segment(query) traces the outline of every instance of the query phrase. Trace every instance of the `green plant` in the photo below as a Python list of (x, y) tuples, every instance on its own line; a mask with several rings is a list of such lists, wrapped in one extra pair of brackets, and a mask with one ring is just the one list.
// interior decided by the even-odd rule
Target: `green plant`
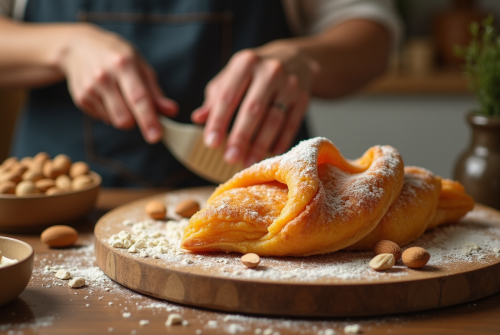
[(465, 74), (468, 80), (470, 88), (474, 93), (479, 101), (481, 107), (476, 112), (483, 115), (500, 117), (500, 39), (493, 25), (493, 18), (491, 15), (480, 22), (475, 22), (470, 25), (471, 41), (467, 46), (463, 47), (455, 46), (455, 51), (458, 56), (465, 60)]

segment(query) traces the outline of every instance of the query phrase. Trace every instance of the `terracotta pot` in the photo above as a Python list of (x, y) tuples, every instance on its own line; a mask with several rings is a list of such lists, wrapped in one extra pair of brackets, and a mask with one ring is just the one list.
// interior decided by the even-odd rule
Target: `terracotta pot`
[(469, 148), (460, 156), (455, 168), (455, 179), (462, 183), (469, 194), (478, 202), (500, 210), (500, 117), (489, 117), (471, 113), (466, 118), (472, 129), (472, 136)]

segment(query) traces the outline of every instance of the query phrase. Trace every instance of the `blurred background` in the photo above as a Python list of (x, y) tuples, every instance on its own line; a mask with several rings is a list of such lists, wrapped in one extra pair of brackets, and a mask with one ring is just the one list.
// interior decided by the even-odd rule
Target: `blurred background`
[[(357, 158), (367, 149), (376, 144), (388, 144), (400, 150), (406, 165), (416, 165), (424, 167), (443, 177), (452, 178), (455, 161), (467, 145), (470, 135), (464, 116), (478, 105), (469, 90), (461, 70), (462, 64), (454, 55), (452, 48), (455, 44), (465, 45), (469, 39), (468, 24), (491, 13), (498, 19), (500, 12), (500, 1), (496, 0), (400, 0), (395, 2), (404, 26), (404, 38), (396, 49), (386, 73), (356, 95), (335, 101), (313, 100), (308, 116), (311, 135), (324, 136), (333, 141), (347, 158)], [(2, 90), (0, 94), (0, 162), (7, 157), (15, 121), (25, 95), (19, 90)]]

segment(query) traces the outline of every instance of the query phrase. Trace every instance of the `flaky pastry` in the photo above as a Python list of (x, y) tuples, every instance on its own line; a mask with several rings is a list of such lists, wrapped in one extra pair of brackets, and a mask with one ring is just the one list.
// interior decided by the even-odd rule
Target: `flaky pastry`
[(238, 173), (231, 179), (217, 188), (209, 199), (206, 206), (192, 217), (185, 231), (181, 247), (194, 252), (233, 251), (244, 253), (252, 252), (261, 255), (286, 256), (301, 256), (333, 252), (341, 249), (368, 250), (380, 239), (391, 239), (401, 246), (417, 238), (427, 229), (456, 220), (472, 209), (474, 202), (464, 191), (460, 184), (433, 176), (429, 171), (414, 167), (405, 167), (399, 153), (391, 146), (375, 146), (366, 151), (362, 157), (353, 161), (345, 159), (331, 142), (324, 138), (315, 138), (302, 142), (285, 154), (262, 161)]

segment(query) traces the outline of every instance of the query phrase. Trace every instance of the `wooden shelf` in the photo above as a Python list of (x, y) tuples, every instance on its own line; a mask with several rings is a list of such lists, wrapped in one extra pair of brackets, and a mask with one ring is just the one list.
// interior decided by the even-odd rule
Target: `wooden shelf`
[(451, 94), (464, 95), (472, 94), (467, 85), (467, 81), (462, 73), (455, 71), (443, 71), (420, 75), (410, 74), (387, 74), (376, 80), (363, 90), (364, 94), (384, 95), (415, 94)]

